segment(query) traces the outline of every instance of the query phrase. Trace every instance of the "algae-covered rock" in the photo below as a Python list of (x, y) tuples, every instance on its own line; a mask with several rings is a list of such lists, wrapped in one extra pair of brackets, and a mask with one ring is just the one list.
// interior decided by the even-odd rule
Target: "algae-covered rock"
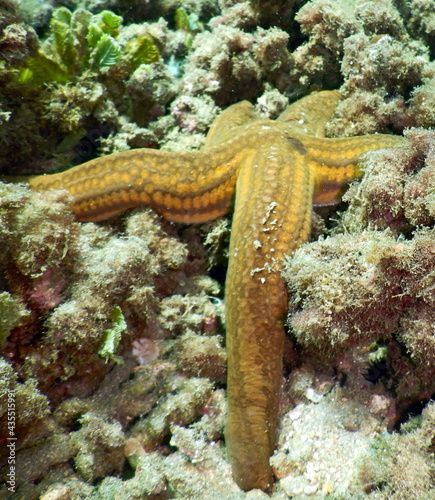
[(304, 246), (288, 259), (284, 273), (291, 293), (289, 323), (296, 341), (304, 347), (309, 354), (323, 363), (328, 359), (336, 360), (345, 352), (350, 352), (357, 347), (364, 347), (369, 354), (375, 345), (386, 347), (386, 367), (397, 397), (397, 419), (411, 400), (429, 398), (435, 389), (433, 382), (433, 364), (435, 359), (434, 324), (434, 288), (435, 264), (433, 193), (430, 179), (434, 164), (434, 133), (417, 129), (406, 133), (411, 142), (408, 147), (374, 153), (367, 157), (366, 174), (361, 183), (352, 187), (345, 197), (350, 206), (333, 236)]
[(19, 324), (20, 320), (27, 314), (27, 312), (21, 303), (18, 302), (17, 299), (13, 298), (10, 293), (5, 291), (0, 293), (0, 347), (2, 347), (7, 337), (12, 329)]
[(435, 495), (435, 490), (433, 482), (433, 463), (432, 458), (435, 427), (434, 422), (434, 405), (432, 401), (423, 411), (414, 426), (408, 425), (402, 425), (401, 432), (391, 436), (385, 435), (376, 439), (371, 443), (370, 456), (366, 457), (362, 465), (359, 480), (367, 491), (380, 491), (389, 498), (396, 500), (411, 498), (429, 500)]
[(114, 471), (119, 471), (123, 465), (124, 457), (122, 446), (124, 442), (124, 438), (120, 424), (116, 421), (112, 423), (104, 421), (101, 417), (89, 412), (83, 415), (78, 421), (81, 426), (80, 430), (74, 432), (71, 436), (71, 442), (78, 452), (75, 457), (74, 461), (78, 472), (85, 480), (92, 482), (96, 479), (101, 478)]
[(137, 423), (132, 435), (139, 434), (142, 442), (147, 446), (152, 446), (164, 439), (168, 435), (171, 425), (175, 424), (182, 425), (187, 425), (195, 421), (201, 414), (202, 409), (206, 404), (208, 399), (212, 393), (212, 385), (209, 380), (202, 378), (193, 378), (178, 382), (179, 386), (174, 394), (169, 394), (161, 400), (158, 406), (152, 411), (147, 420)]

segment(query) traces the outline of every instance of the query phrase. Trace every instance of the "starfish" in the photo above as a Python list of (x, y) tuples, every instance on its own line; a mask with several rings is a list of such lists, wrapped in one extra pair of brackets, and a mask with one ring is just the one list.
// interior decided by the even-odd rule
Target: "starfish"
[(228, 268), (225, 289), (228, 408), (225, 436), (228, 454), (236, 482), (244, 490), (258, 488), (268, 491), (274, 481), (269, 459), (275, 448), (282, 372), (282, 359), (287, 307), (287, 291), (281, 273), (283, 257), (291, 253), (309, 238), (313, 203), (324, 204), (338, 200), (344, 184), (363, 174), (357, 165), (361, 155), (369, 151), (404, 144), (405, 138), (391, 135), (373, 135), (345, 138), (325, 138), (325, 124), (333, 113), (340, 97), (338, 91), (325, 91), (310, 95), (293, 104), (274, 121), (261, 119), (247, 100), (231, 106), (219, 116), (210, 129), (202, 151), (177, 153), (146, 149), (139, 149), (117, 153), (90, 161), (58, 174), (38, 176), (29, 181), (34, 190), (67, 189), (74, 197), (72, 209), (80, 221), (95, 221), (104, 219), (130, 207), (146, 205), (171, 221), (190, 223), (202, 222), (217, 218), (228, 211), (235, 193)]

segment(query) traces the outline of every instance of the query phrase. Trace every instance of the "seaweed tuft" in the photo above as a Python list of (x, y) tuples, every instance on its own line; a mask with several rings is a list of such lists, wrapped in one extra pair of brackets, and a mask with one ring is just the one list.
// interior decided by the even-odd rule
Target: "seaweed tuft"
[(125, 56), (131, 72), (141, 64), (154, 62), (160, 59), (159, 51), (150, 35), (145, 35), (132, 40), (123, 48), (117, 40), (123, 19), (107, 9), (96, 15), (84, 9), (79, 9), (73, 12), (65, 7), (60, 7), (54, 11), (51, 19), (49, 36), (41, 45), (36, 55), (28, 59), (19, 74), (19, 82), (37, 85), (45, 84), (50, 82), (67, 83), (75, 80), (80, 76), (90, 72), (97, 74), (117, 64)]

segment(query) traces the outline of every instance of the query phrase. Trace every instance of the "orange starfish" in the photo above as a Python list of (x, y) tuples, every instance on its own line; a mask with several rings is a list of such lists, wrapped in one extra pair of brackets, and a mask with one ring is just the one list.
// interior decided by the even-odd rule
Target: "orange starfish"
[(226, 213), (236, 192), (225, 295), (228, 365), (228, 415), (226, 427), (226, 443), (236, 482), (245, 490), (255, 488), (270, 489), (273, 479), (269, 459), (275, 447), (278, 412), (278, 396), (280, 392), (285, 319), (287, 310), (287, 291), (281, 275), (282, 261), (285, 254), (290, 254), (309, 237), (313, 203), (328, 203), (338, 198), (344, 184), (361, 174), (356, 162), (367, 151), (404, 144), (404, 138), (390, 135), (375, 135), (333, 139), (325, 138), (324, 126), (334, 111), (339, 98), (338, 91), (327, 91), (311, 95), (293, 104), (275, 121), (259, 119), (250, 103), (245, 101), (230, 107), (217, 119), (209, 131), (203, 152), (172, 153), (146, 149), (139, 149), (99, 158), (61, 173), (33, 178), (30, 183), (34, 190), (67, 189), (74, 197), (73, 210), (80, 221), (101, 220), (130, 207), (141, 205), (149, 206), (169, 220), (190, 223), (211, 220)]

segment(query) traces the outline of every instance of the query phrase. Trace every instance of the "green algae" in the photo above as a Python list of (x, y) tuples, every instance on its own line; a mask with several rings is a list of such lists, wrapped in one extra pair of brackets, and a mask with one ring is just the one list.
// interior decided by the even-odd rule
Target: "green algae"
[(112, 322), (112, 326), (104, 331), (104, 336), (103, 343), (98, 352), (99, 356), (100, 356), (107, 361), (112, 360), (118, 363), (122, 363), (122, 358), (115, 355), (115, 351), (116, 351), (122, 338), (122, 334), (127, 331), (127, 325), (124, 316), (120, 307), (116, 306), (110, 315), (110, 319)]
[(65, 7), (60, 7), (53, 12), (50, 24), (50, 32), (47, 39), (42, 45), (36, 56), (27, 60), (26, 65), (22, 70), (19, 77), (20, 82), (39, 85), (50, 82), (66, 83), (88, 71), (97, 73), (118, 63), (124, 55), (133, 69), (142, 64), (147, 64), (159, 60), (159, 51), (150, 36), (143, 36), (130, 41), (123, 50), (116, 40), (119, 34), (123, 19), (110, 11), (105, 10), (96, 15), (84, 9), (79, 9), (73, 12)]
[(0, 347), (2, 348), (6, 339), (14, 327), (18, 325), (22, 318), (28, 313), (24, 307), (9, 293), (5, 291), (0, 292)]

